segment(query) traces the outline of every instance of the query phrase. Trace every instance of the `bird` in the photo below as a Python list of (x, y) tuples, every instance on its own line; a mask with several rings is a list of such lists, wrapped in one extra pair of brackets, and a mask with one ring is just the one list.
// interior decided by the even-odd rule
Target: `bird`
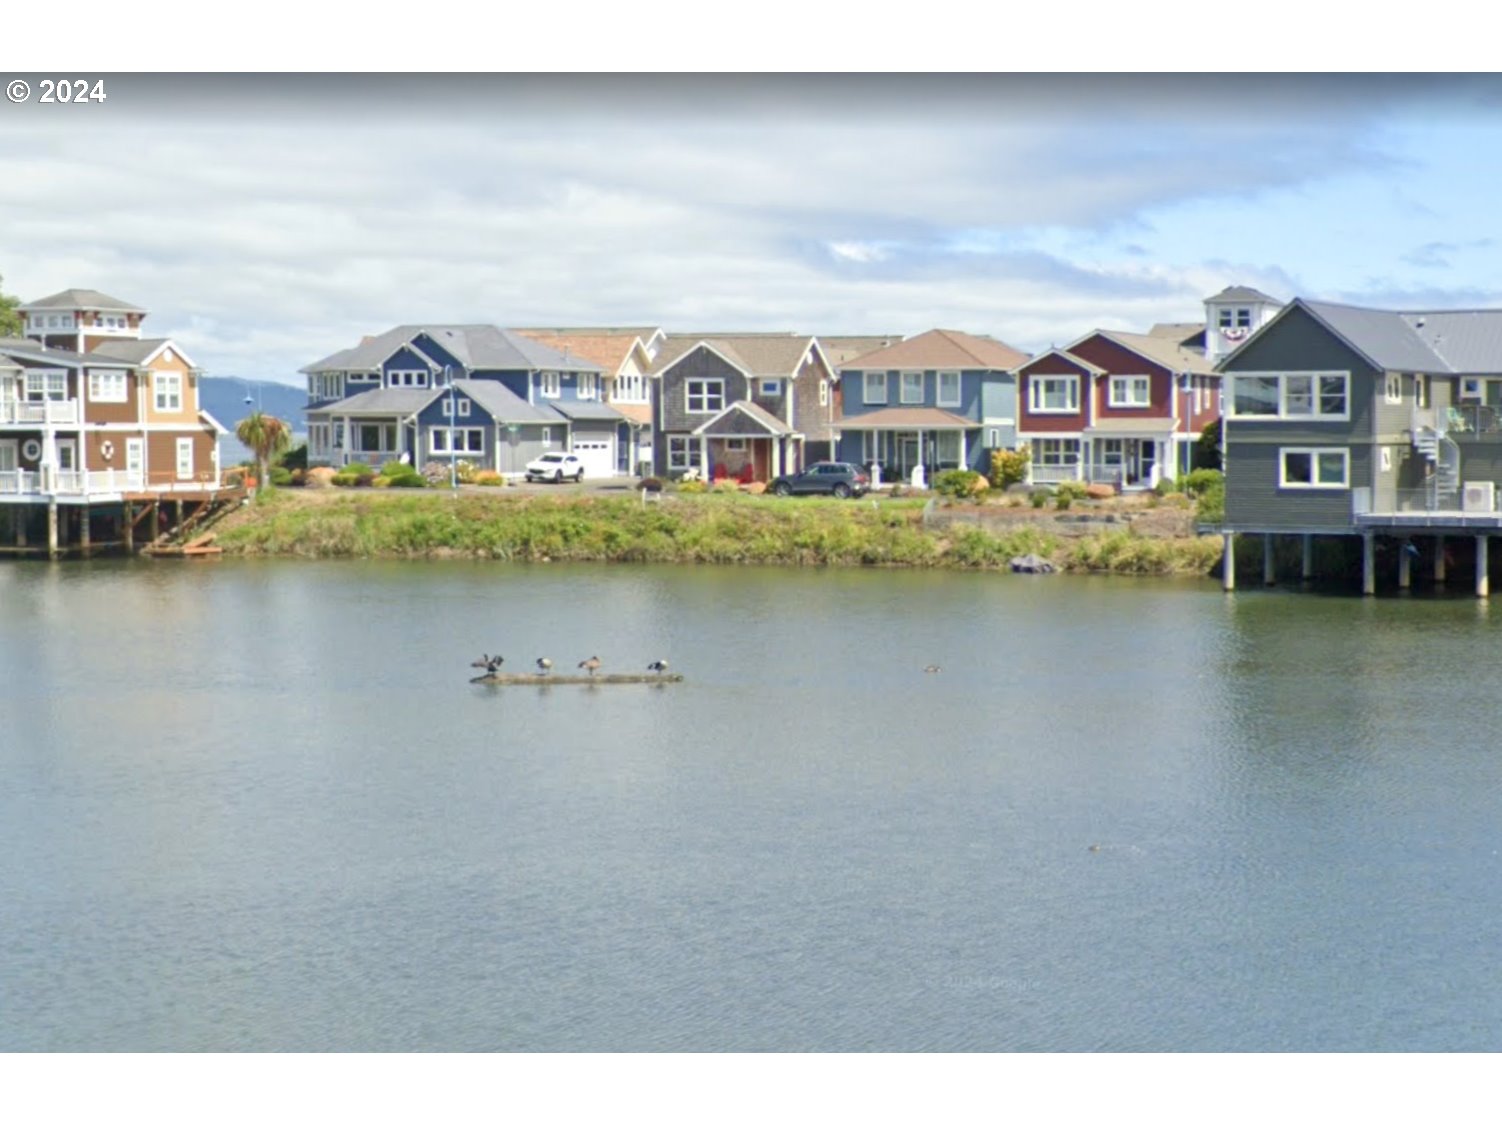
[(488, 654), (484, 654), (480, 659), (470, 662), (470, 667), (475, 668), (489, 668), (492, 659)]
[(548, 657), (541, 657), (536, 660), (536, 665), (540, 673), (546, 674), (552, 668), (553, 662)]
[(660, 659), (650, 663), (647, 667), (648, 671), (656, 673), (665, 673), (668, 668), (668, 662)]
[(494, 675), (499, 671), (504, 659), (501, 655), (497, 655), (489, 658), (485, 666), (487, 674)]
[(926, 673), (935, 674), (941, 672), (941, 666), (936, 664), (932, 664), (925, 667), (923, 671)]
[(593, 676), (602, 663), (597, 656), (593, 656), (580, 662), (577, 667), (588, 670), (589, 674)]

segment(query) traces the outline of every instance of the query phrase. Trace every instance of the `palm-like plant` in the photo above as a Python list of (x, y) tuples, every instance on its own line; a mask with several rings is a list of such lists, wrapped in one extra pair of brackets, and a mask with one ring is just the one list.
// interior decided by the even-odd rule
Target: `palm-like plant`
[(270, 459), (286, 451), (290, 447), (291, 433), (289, 424), (278, 418), (265, 414), (258, 410), (241, 420), (236, 427), (236, 437), (256, 456), (258, 468), (258, 488), (264, 488), (268, 481)]

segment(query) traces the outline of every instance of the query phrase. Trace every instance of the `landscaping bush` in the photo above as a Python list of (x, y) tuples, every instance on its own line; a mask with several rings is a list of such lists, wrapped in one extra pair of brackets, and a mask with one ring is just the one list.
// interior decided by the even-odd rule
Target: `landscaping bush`
[(1199, 496), (1196, 508), (1196, 519), (1203, 524), (1220, 524), (1224, 519), (1225, 489), (1223, 483), (1210, 486)]
[(1059, 497), (1067, 497), (1072, 501), (1085, 499), (1089, 494), (1089, 486), (1084, 482), (1076, 480), (1066, 480), (1058, 483), (1055, 487), (1055, 494)]
[(283, 467), (290, 471), (309, 469), (307, 442), (295, 447), (291, 448), (281, 455), (273, 464)]
[(1182, 492), (1192, 497), (1198, 497), (1213, 489), (1224, 487), (1224, 474), (1219, 469), (1197, 469), (1179, 477), (1175, 484), (1175, 491)]
[(1030, 495), (1030, 503), (1034, 509), (1040, 509), (1044, 507), (1048, 499), (1049, 495), (1048, 491), (1044, 489), (1036, 489)]
[(292, 471), (281, 465), (275, 465), (270, 468), (270, 485), (278, 487), (286, 487), (292, 485)]
[(1062, 511), (1068, 510), (1072, 505), (1074, 497), (1070, 492), (1060, 491), (1055, 495), (1055, 506), (1057, 510)]
[(455, 474), (460, 484), (470, 484), (474, 482), (477, 475), (480, 471), (480, 467), (466, 459), (460, 459), (455, 468)]
[(933, 489), (941, 495), (959, 499), (967, 499), (975, 494), (975, 486), (978, 481), (985, 481), (984, 477), (976, 471), (965, 469), (955, 469), (942, 472), (936, 475), (932, 483)]
[(677, 489), (680, 493), (691, 494), (698, 494), (706, 492), (708, 488), (707, 483), (701, 480), (682, 480), (677, 484)]
[(1024, 445), (1015, 450), (992, 450), (991, 457), (990, 483), (996, 488), (1003, 489), (1026, 481), (1030, 462), (1030, 447)]

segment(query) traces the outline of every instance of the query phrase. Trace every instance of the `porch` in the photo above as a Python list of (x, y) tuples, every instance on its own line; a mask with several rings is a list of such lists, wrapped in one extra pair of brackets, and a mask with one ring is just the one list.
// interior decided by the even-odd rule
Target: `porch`
[(1030, 470), (1032, 483), (1053, 485), (1063, 481), (1079, 481), (1092, 484), (1108, 484), (1121, 491), (1149, 489), (1165, 478), (1171, 479), (1175, 472), (1174, 444), (1168, 435), (1101, 435), (1087, 431), (1080, 437), (1036, 437), (1028, 440), (1032, 451)]
[(980, 424), (937, 408), (890, 408), (833, 421), (830, 426), (839, 436), (840, 459), (866, 466), (879, 465), (882, 480), (904, 482), (910, 479), (915, 469), (922, 466), (927, 483), (938, 473), (946, 470), (968, 468), (971, 454), (979, 446)]
[(774, 415), (754, 403), (738, 400), (692, 432), (691, 440), (698, 445), (699, 467), (707, 478), (766, 483), (798, 468), (797, 443), (802, 437)]

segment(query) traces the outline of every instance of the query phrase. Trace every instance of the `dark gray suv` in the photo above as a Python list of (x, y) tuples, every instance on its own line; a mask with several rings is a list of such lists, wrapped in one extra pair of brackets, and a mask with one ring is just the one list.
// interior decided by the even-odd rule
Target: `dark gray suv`
[(798, 474), (778, 477), (771, 482), (769, 490), (776, 495), (781, 496), (800, 494), (824, 494), (842, 498), (862, 495), (869, 490), (869, 477), (861, 468), (853, 464), (840, 462), (820, 462), (810, 465)]

